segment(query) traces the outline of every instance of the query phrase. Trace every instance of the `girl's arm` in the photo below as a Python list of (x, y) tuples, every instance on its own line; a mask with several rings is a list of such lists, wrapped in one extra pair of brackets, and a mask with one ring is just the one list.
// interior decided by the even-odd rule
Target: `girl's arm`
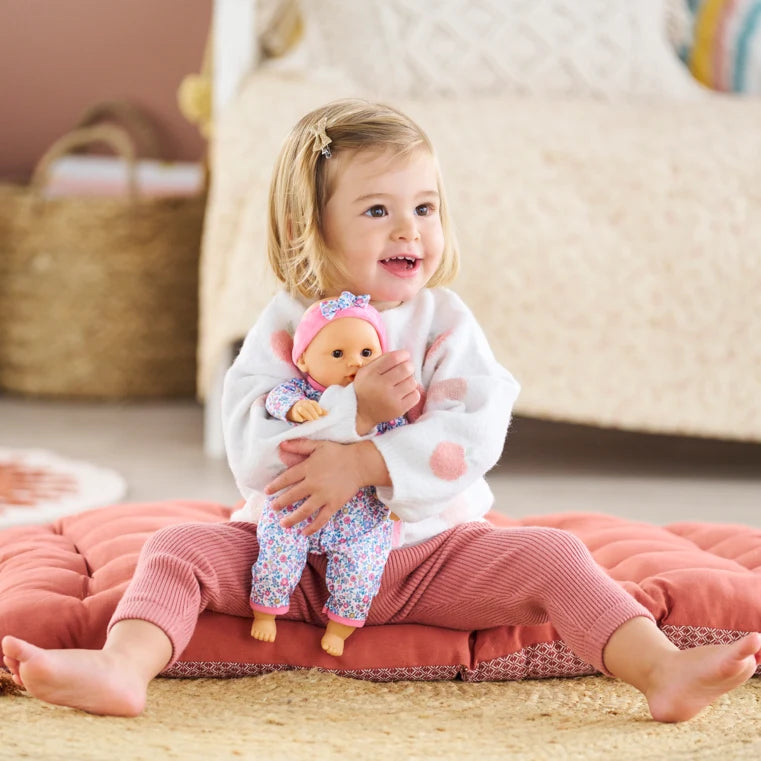
[(302, 459), (272, 481), (264, 491), (270, 496), (282, 491), (270, 504), (271, 509), (277, 510), (303, 499), (303, 504), (283, 518), (282, 525), (289, 528), (316, 513), (314, 521), (301, 532), (306, 536), (316, 532), (364, 486), (377, 485), (390, 485), (390, 479), (383, 458), (369, 439), (352, 444), (342, 445), (327, 441), (313, 441), (305, 439), (298, 439), (283, 443), (283, 450)]
[(458, 297), (450, 291), (438, 290), (415, 317), (416, 322), (429, 325), (422, 361), (421, 382), (426, 391), (421, 414), (411, 425), (395, 429), (371, 441), (384, 458), (392, 486), (378, 486), (378, 497), (404, 521), (418, 521), (438, 514), (444, 505), (484, 476), (496, 463), (501, 455), (514, 402), (521, 387), (510, 373), (497, 362), (475, 317)]

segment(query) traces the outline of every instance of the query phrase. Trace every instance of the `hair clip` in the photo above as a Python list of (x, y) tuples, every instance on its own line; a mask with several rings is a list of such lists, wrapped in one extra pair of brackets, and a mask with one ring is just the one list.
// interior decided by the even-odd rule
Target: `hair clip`
[(313, 148), (313, 152), (320, 152), (324, 158), (331, 158), (332, 153), (329, 147), (332, 141), (326, 132), (327, 121), (327, 117), (321, 117), (316, 126), (309, 129), (314, 137)]

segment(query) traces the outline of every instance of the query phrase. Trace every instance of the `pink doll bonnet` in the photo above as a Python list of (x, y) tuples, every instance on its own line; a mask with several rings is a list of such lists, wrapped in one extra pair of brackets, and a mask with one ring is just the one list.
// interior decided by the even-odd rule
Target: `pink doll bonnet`
[(356, 296), (348, 291), (343, 291), (339, 297), (326, 299), (311, 305), (304, 314), (295, 332), (293, 344), (292, 359), (295, 364), (311, 341), (324, 326), (336, 319), (352, 317), (362, 319), (370, 323), (377, 333), (382, 351), (385, 352), (387, 345), (385, 327), (378, 311), (369, 303), (370, 299), (369, 295)]

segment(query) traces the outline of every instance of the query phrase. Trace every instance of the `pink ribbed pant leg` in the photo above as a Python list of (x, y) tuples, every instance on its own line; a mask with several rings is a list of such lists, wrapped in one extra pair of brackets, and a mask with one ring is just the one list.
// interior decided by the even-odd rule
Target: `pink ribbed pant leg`
[(582, 542), (569, 532), (546, 528), (494, 528), (487, 524), (471, 523), (454, 528), (420, 545), (393, 551), (387, 564), (380, 591), (373, 604), (366, 624), (411, 622), (465, 630), (474, 630), (506, 625), (534, 625), (551, 621), (565, 642), (576, 655), (605, 673), (603, 650), (613, 632), (625, 622), (637, 616), (652, 618), (651, 614), (600, 568)]
[[(249, 599), (251, 588), (251, 568), (259, 555), (255, 524), (239, 522), (224, 523), (192, 523), (175, 525), (160, 530), (148, 539), (141, 553), (133, 577), (109, 622), (108, 631), (120, 620), (139, 619), (153, 623), (165, 632), (172, 644), (173, 651), (169, 666), (174, 663), (190, 641), (200, 613), (207, 610), (248, 618), (252, 616)], [(324, 577), (325, 556), (309, 555), (310, 560), (291, 598), (289, 611), (281, 617), (323, 625), (328, 621), (322, 610), (328, 595)]]
[[(378, 595), (374, 600), (366, 624), (417, 623), (463, 630), (474, 630), (506, 625), (532, 625), (551, 621), (575, 655), (604, 672), (602, 652), (613, 631), (633, 617), (652, 615), (600, 569), (580, 540), (567, 532), (543, 528), (494, 528), (484, 523), (470, 523), (451, 529), (421, 544), (391, 551)], [(187, 646), (199, 615), (204, 609), (249, 618), (251, 567), (259, 553), (255, 525), (247, 523), (184, 524), (160, 530), (144, 546), (133, 578), (109, 623), (109, 630), (118, 620), (137, 619), (151, 621), (166, 633), (173, 645), (172, 664)], [(310, 554), (304, 573), (291, 598), (290, 610), (281, 617), (321, 625), (328, 621), (322, 609), (328, 596), (325, 580), (326, 556)]]
[(191, 523), (172, 526), (160, 530), (148, 539), (142, 550), (135, 572), (109, 623), (109, 630), (121, 619), (139, 619), (149, 621), (163, 630), (170, 639), (173, 649), (170, 665), (176, 660), (188, 644), (195, 628), (199, 614), (206, 609), (250, 618), (249, 596), (251, 583), (251, 566), (258, 554), (255, 525), (248, 523)]

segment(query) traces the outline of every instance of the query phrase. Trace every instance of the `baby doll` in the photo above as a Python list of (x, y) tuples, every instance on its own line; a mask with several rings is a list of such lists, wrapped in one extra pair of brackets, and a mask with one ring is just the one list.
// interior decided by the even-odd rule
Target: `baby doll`
[[(260, 555), (253, 566), (250, 602), (254, 617), (251, 633), (255, 639), (272, 642), (276, 635), (275, 616), (288, 611), (290, 597), (300, 578), (310, 551), (328, 555), (326, 582), (330, 595), (324, 609), (329, 621), (320, 645), (330, 655), (342, 655), (345, 639), (365, 621), (372, 600), (378, 591), (384, 566), (391, 548), (393, 531), (392, 517), (388, 509), (378, 498), (374, 487), (364, 487), (315, 534), (305, 537), (299, 530), (311, 522), (311, 517), (287, 530), (280, 525), (280, 520), (299, 506), (303, 500), (276, 512), (269, 508), (272, 498), (266, 500), (257, 531)], [(266, 408), (270, 415), (295, 423), (313, 420), (329, 413), (318, 402), (328, 385), (349, 385), (361, 367), (379, 357), (386, 349), (386, 334), (380, 315), (369, 303), (369, 296), (356, 296), (345, 290), (340, 297), (317, 302), (306, 311), (295, 332), (292, 359), (303, 375), (279, 385), (267, 395)], [(376, 433), (381, 433), (406, 423), (405, 417), (376, 426)]]

